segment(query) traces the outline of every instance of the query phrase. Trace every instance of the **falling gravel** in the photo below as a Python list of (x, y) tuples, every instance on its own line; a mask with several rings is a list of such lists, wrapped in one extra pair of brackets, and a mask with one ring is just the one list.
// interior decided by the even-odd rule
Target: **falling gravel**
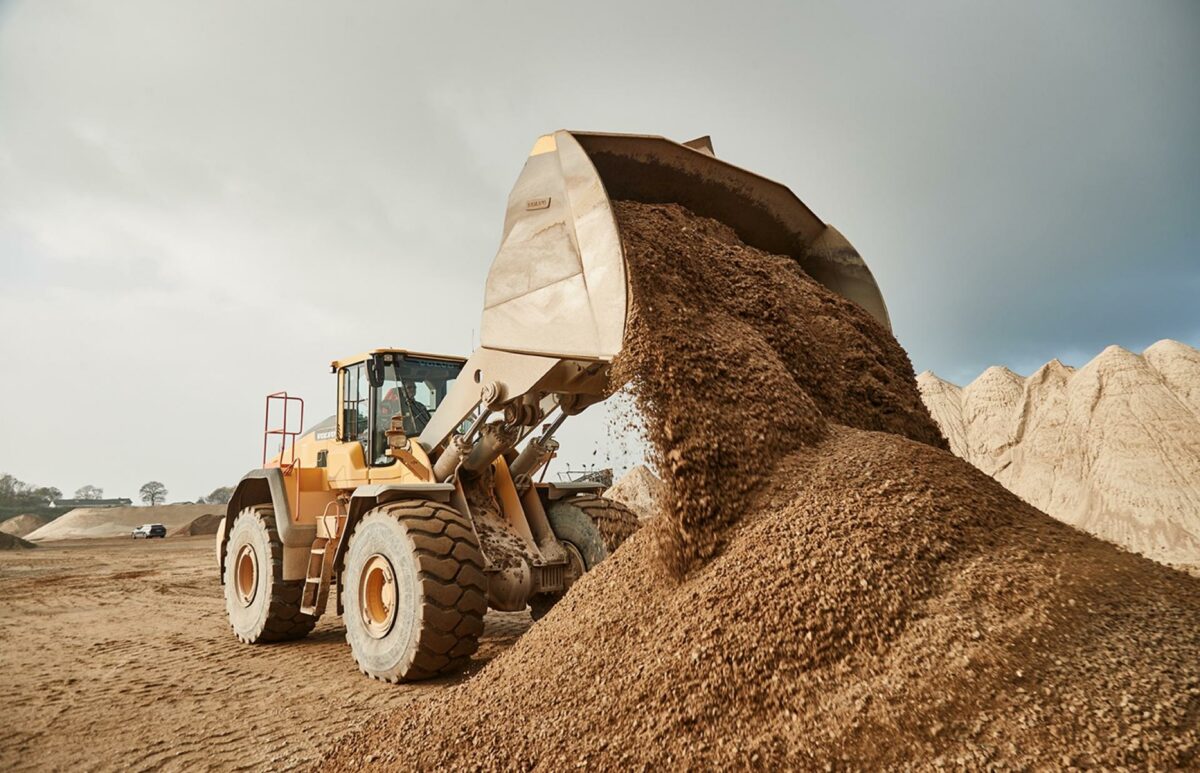
[(831, 423), (895, 433), (941, 448), (949, 447), (921, 400), (910, 361), (900, 345), (861, 308), (811, 280), (792, 259), (763, 253), (743, 245), (732, 230), (715, 220), (698, 218), (679, 206), (650, 206), (621, 201), (616, 207), (629, 268), (633, 311), (613, 381), (630, 384), (657, 469), (664, 471), (667, 526), (661, 532), (664, 562), (677, 577), (717, 553), (727, 525), (744, 517), (749, 497), (771, 476), (774, 464), (788, 453), (826, 437)]
[(909, 361), (893, 337), (860, 309), (813, 282), (790, 260), (747, 248), (729, 228), (673, 205), (617, 204), (631, 280), (633, 313), (617, 373), (630, 381), (667, 492), (662, 514), (583, 580), (511, 649), (436, 701), (384, 716), (336, 745), (324, 765), (333, 770), (355, 770), (368, 763), (394, 769), (730, 768), (1133, 767), (1194, 768), (1200, 735), (1200, 582), (1053, 521), (950, 453), (920, 400)]

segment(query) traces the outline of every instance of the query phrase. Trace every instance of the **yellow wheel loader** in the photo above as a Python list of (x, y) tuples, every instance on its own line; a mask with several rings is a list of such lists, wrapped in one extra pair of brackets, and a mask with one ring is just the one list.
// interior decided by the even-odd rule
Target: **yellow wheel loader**
[[(603, 498), (598, 484), (534, 482), (558, 447), (553, 435), (567, 418), (602, 400), (622, 385), (609, 382), (610, 364), (621, 349), (628, 311), (626, 264), (611, 201), (673, 202), (728, 224), (750, 245), (795, 258), (813, 278), (861, 305), (887, 327), (889, 323), (881, 293), (862, 258), (836, 230), (822, 222), (788, 188), (716, 158), (707, 137), (681, 144), (656, 136), (560, 131), (538, 138), (509, 197), (501, 244), (487, 278), (479, 348), (468, 359), (382, 348), (331, 363), (337, 384), (336, 415), (303, 433), (303, 402), (282, 392), (268, 397), (262, 468), (248, 472), (235, 489), (217, 536), (217, 558), (234, 635), (249, 644), (303, 638), (325, 611), (332, 588), (352, 653), (363, 673), (392, 682), (427, 678), (461, 669), (475, 651), (487, 609), (544, 613), (586, 572), (611, 555), (638, 525), (627, 508)], [(279, 453), (268, 459), (269, 439), (279, 440)], [(283, 424), (271, 428), (272, 405)]]

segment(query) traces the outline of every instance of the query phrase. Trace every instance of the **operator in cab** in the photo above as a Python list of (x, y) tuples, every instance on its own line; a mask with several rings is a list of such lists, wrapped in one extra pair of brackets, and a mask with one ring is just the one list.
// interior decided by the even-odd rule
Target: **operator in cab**
[(419, 435), (430, 421), (431, 415), (427, 406), (417, 399), (417, 387), (415, 382), (404, 382), (403, 387), (405, 395), (404, 408), (407, 408), (406, 416), (411, 416), (414, 427), (413, 435)]
[(428, 407), (417, 398), (417, 386), (415, 382), (403, 381), (399, 391), (394, 387), (388, 390), (380, 406), (382, 425), (386, 424), (392, 416), (398, 413), (402, 415), (405, 434), (411, 436), (419, 435), (430, 421), (431, 415)]

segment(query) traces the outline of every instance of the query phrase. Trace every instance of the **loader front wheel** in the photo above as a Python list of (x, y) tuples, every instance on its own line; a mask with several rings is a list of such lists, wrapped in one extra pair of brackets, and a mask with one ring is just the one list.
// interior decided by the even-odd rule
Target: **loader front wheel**
[[(619, 502), (592, 495), (582, 495), (555, 502), (547, 509), (547, 516), (553, 532), (567, 550), (570, 562), (569, 573), (576, 577), (592, 569), (609, 556), (640, 527), (635, 514)], [(541, 593), (530, 600), (531, 615), (535, 621), (546, 615), (560, 597)]]
[(454, 672), (465, 666), (477, 648), (487, 606), (487, 581), (483, 572), (484, 562), (475, 533), (467, 519), (448, 505), (432, 501), (414, 500), (381, 505), (368, 512), (354, 529), (347, 549), (342, 587), (347, 640), (360, 670), (372, 677), (389, 682), (414, 681)]
[(315, 627), (318, 617), (300, 613), (300, 599), (304, 581), (283, 581), (283, 546), (277, 532), (273, 508), (259, 505), (243, 509), (234, 521), (226, 546), (224, 586), (227, 613), (235, 635), (245, 643), (276, 642), (303, 638)]

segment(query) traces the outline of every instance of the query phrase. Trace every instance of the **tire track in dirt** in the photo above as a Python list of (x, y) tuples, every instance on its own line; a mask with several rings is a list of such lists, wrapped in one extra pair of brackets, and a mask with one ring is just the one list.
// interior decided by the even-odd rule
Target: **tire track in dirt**
[[(227, 624), (209, 536), (161, 541), (96, 540), (43, 546), (35, 555), (0, 555), (0, 589), (8, 603), (0, 622), (0, 689), (10, 703), (0, 735), (0, 769), (254, 770), (303, 766), (319, 758), (335, 739), (373, 715), (428, 698), (456, 679), (397, 686), (368, 680), (358, 672), (346, 644), (340, 618), (328, 616), (303, 641), (255, 647), (237, 643)], [(491, 614), (471, 672), (516, 640), (531, 625), (526, 614)]]

